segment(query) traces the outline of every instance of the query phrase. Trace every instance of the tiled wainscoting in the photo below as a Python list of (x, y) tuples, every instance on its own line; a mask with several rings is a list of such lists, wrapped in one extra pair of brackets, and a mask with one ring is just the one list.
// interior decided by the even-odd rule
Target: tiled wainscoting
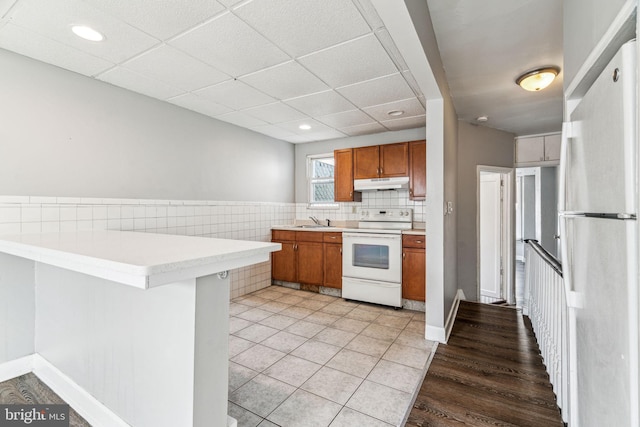
[[(415, 221), (424, 221), (424, 202), (409, 201), (407, 190), (363, 193), (363, 202), (353, 203), (340, 203), (338, 209), (308, 209), (306, 203), (283, 203), (130, 199), (20, 196), (0, 196), (0, 234), (27, 232), (52, 232), (99, 229), (148, 232), (258, 241), (270, 241), (272, 225), (292, 224), (296, 218), (306, 220), (311, 215), (324, 219), (344, 221), (358, 219), (355, 210), (359, 207), (413, 207)], [(271, 282), (271, 265), (267, 262), (231, 271), (231, 297), (235, 298), (269, 286)]]
[[(0, 234), (27, 232), (51, 232), (100, 229), (146, 232), (256, 241), (270, 241), (272, 225), (293, 223), (295, 216), (295, 203), (270, 203), (246, 202), (153, 200), (141, 199), (89, 199), (58, 197), (0, 196)], [(271, 285), (271, 267), (269, 261), (231, 271), (231, 297), (235, 298)]]

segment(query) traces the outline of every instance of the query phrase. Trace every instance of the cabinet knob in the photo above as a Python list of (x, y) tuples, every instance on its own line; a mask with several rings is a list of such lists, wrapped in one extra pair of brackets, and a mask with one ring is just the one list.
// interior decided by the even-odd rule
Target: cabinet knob
[(403, 259), (407, 258), (406, 257), (406, 253), (403, 253)]
[(412, 196), (413, 194), (413, 192), (411, 188), (409, 191), (409, 195)]
[(342, 247), (340, 247), (340, 254), (342, 254)]
[(353, 195), (353, 191), (350, 192), (350, 197), (354, 196)]
[(336, 239), (336, 236), (328, 236), (332, 239)]
[(424, 242), (421, 240), (416, 240), (416, 243), (420, 244)]

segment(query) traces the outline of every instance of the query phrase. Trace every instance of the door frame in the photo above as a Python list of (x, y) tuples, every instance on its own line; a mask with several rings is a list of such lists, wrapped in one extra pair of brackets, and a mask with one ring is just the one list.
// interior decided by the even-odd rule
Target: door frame
[(503, 268), (503, 276), (504, 280), (503, 284), (504, 298), (510, 304), (515, 304), (515, 193), (515, 168), (509, 168), (484, 165), (477, 165), (476, 170), (476, 251), (477, 256), (476, 263), (477, 267), (476, 272), (476, 294), (477, 301), (480, 301), (481, 285), (481, 270), (480, 213), (480, 178), (481, 172), (488, 172), (501, 174), (504, 183), (502, 213), (502, 240), (501, 245), (504, 249), (503, 254), (504, 259)]

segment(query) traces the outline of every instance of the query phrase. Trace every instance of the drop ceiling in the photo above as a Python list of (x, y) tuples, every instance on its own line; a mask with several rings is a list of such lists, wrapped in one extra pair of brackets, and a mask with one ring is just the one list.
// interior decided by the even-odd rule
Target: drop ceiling
[[(280, 139), (298, 143), (425, 126), (425, 100), (385, 27), (367, 0), (54, 0), (0, 0), (0, 47), (41, 61)], [(104, 42), (89, 42), (74, 35), (69, 29), (76, 24), (88, 25), (105, 35)], [(389, 111), (403, 111), (402, 116), (389, 116)], [(307, 130), (299, 129), (303, 123), (312, 127)]]
[[(0, 0), (0, 47), (15, 52), (286, 141), (299, 143), (425, 126), (425, 99), (385, 27), (368, 0)], [(550, 87), (540, 92), (526, 92), (513, 83), (518, 75), (537, 67), (551, 65), (562, 66), (562, 2), (555, 0), (427, 0), (453, 102), (459, 119), (476, 124), (479, 116), (489, 117), (482, 125), (522, 135), (559, 131), (562, 119), (562, 72)], [(76, 23), (91, 25), (106, 35), (106, 42), (88, 42), (75, 36), (69, 28)], [(405, 113), (397, 118), (387, 114), (396, 109)], [(303, 123), (312, 126), (308, 131), (298, 128)]]

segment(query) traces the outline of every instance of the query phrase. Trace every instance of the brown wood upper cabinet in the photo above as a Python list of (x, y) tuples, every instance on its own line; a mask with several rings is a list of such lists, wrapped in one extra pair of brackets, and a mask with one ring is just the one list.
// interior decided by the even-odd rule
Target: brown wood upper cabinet
[(392, 177), (409, 176), (409, 144), (405, 142), (403, 143), (390, 144), (375, 146), (360, 147), (353, 149), (353, 159), (354, 179), (365, 179), (385, 177)]
[(409, 142), (409, 198), (412, 200), (424, 200), (426, 196), (426, 142), (425, 140)]
[(348, 149), (334, 150), (334, 159), (335, 163), (334, 176), (334, 200), (337, 202), (341, 202), (362, 201), (362, 193), (354, 191), (353, 150), (354, 149), (350, 148)]

